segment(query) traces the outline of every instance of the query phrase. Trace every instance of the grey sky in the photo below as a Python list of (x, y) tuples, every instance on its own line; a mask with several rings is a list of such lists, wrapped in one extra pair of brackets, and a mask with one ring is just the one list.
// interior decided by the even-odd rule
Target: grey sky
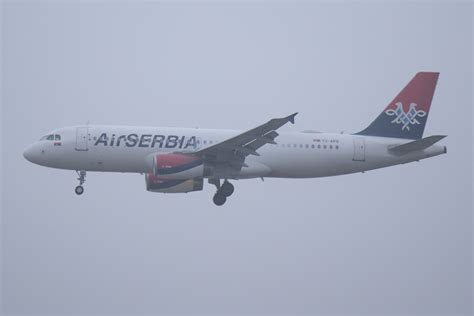
[[(425, 3), (263, 3), (171, 3), (19, 2), (7, 1), (2, 3), (2, 153), (1, 157), (2, 255), (2, 308), (5, 314), (290, 314), (472, 314), (472, 4), (467, 2)], [(23, 160), (22, 149), (53, 128), (84, 123), (223, 128), (250, 128), (271, 118), (300, 111), (295, 124), (282, 129), (356, 132), (367, 125), (418, 70), (441, 72), (425, 134), (447, 134), (448, 154), (416, 163), (347, 176), (306, 180), (277, 179), (236, 181), (236, 193), (222, 209), (212, 205), (213, 186), (206, 186), (204, 192), (179, 195), (146, 193), (143, 175), (88, 173), (85, 196), (76, 197), (73, 189), (77, 184), (75, 172), (40, 167)]]

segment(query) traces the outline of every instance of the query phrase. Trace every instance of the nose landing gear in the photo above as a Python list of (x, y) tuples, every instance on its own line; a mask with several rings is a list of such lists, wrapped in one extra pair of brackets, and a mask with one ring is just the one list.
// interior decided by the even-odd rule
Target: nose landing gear
[(234, 191), (234, 187), (231, 183), (226, 180), (225, 180), (221, 186), (220, 181), (219, 179), (211, 179), (210, 178), (209, 183), (213, 184), (216, 186), (217, 190), (213, 198), (213, 202), (218, 206), (224, 205), (227, 199), (227, 198), (231, 196), (232, 195)]
[(79, 195), (83, 194), (84, 190), (83, 185), (86, 180), (85, 179), (86, 175), (86, 171), (84, 170), (79, 170), (81, 171), (76, 171), (78, 175), (79, 176), (77, 180), (79, 180), (79, 185), (75, 188), (75, 192), (78, 196)]

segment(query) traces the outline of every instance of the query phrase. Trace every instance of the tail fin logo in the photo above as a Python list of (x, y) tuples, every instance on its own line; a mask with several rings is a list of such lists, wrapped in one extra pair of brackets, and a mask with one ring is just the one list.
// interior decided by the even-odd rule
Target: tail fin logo
[(390, 123), (401, 124), (402, 126), (402, 131), (406, 129), (408, 132), (410, 129), (410, 125), (420, 124), (420, 122), (415, 118), (419, 117), (423, 117), (427, 115), (426, 111), (416, 109), (417, 105), (416, 103), (410, 103), (409, 108), (407, 112), (404, 111), (402, 102), (398, 102), (394, 105), (396, 105), (396, 109), (388, 109), (384, 112), (389, 116), (397, 116)]

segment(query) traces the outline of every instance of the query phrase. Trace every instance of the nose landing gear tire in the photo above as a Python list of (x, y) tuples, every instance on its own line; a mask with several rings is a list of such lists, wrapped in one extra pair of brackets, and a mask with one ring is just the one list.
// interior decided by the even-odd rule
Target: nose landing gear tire
[(219, 206), (223, 205), (226, 201), (227, 198), (226, 195), (220, 193), (216, 193), (213, 198), (213, 203), (214, 201), (215, 205)]
[(81, 185), (77, 186), (75, 189), (75, 193), (78, 195), (79, 195), (83, 194), (84, 190), (83, 186), (79, 186)]
[(77, 180), (79, 180), (79, 185), (75, 188), (75, 192), (78, 196), (79, 195), (83, 194), (84, 190), (83, 186), (82, 186), (86, 180), (86, 171), (84, 170), (77, 170), (76, 172), (78, 175), (79, 176)]

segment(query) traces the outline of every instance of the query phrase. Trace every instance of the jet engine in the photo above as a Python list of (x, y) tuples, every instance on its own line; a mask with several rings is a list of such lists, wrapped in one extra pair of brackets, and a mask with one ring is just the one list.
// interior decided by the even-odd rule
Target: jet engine
[(170, 153), (168, 154), (156, 154), (153, 158), (153, 175), (157, 176), (162, 179), (172, 179), (181, 180), (204, 177), (204, 167), (202, 159), (191, 155), (186, 155), (178, 153)]
[(184, 179), (182, 180), (178, 179), (172, 180), (167, 179), (163, 179), (159, 177), (149, 173), (145, 175), (146, 185), (147, 190), (152, 192), (171, 193), (185, 193), (195, 191), (201, 191), (203, 188), (203, 178)]

